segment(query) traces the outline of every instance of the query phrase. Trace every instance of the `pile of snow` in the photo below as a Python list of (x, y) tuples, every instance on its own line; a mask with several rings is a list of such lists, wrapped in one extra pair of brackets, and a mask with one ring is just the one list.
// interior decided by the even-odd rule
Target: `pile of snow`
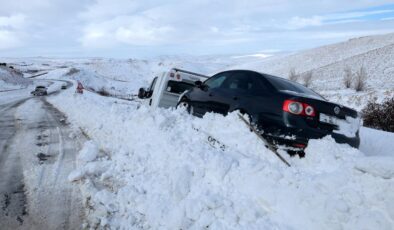
[(10, 68), (6, 66), (0, 66), (0, 91), (3, 91), (15, 89), (25, 88), (33, 81), (24, 78), (22, 73), (14, 69)]
[[(122, 102), (109, 98), (103, 98), (88, 92), (82, 95), (73, 95), (70, 90), (48, 100), (66, 113), (73, 124), (81, 127), (95, 142), (88, 142), (80, 153), (78, 167), (68, 178), (79, 184), (86, 199), (89, 226), (116, 229), (159, 229), (200, 229), (204, 228), (225, 229), (392, 229), (394, 218), (394, 195), (390, 192), (394, 185), (394, 155), (368, 157), (371, 153), (365, 153), (345, 145), (336, 144), (330, 137), (310, 142), (304, 159), (285, 157), (293, 166), (289, 168), (276, 158), (244, 125), (234, 113), (226, 117), (215, 114), (208, 114), (202, 119), (190, 116), (183, 110), (156, 110), (130, 102)], [(99, 148), (107, 154), (100, 154)]]

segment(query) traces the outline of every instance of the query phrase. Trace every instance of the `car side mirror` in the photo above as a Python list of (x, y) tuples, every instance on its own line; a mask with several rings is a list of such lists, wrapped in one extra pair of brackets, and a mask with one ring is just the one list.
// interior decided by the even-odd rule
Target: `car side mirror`
[(196, 87), (201, 88), (202, 84), (203, 85), (202, 81), (198, 80), (199, 81), (195, 81), (195, 83)]
[(143, 99), (145, 98), (146, 94), (146, 90), (144, 88), (140, 88), (138, 94), (138, 98)]

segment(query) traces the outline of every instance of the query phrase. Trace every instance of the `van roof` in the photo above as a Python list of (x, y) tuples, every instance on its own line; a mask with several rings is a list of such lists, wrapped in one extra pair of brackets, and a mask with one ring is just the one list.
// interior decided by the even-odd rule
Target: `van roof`
[(172, 70), (176, 71), (174, 72), (179, 72), (188, 74), (202, 77), (207, 78), (209, 78), (209, 76), (204, 75), (197, 73), (192, 72), (190, 71), (184, 70), (177, 68), (172, 68)]

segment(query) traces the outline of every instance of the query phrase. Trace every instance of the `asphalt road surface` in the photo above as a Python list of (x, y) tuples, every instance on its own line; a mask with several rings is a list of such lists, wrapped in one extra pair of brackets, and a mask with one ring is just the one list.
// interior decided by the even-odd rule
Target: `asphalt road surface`
[[(76, 165), (76, 155), (84, 142), (83, 138), (76, 138), (64, 114), (48, 103), (44, 97), (31, 97), (26, 90), (26, 97), (8, 103), (3, 101), (0, 105), (0, 229), (82, 229), (83, 213), (81, 197), (77, 186), (73, 186), (66, 178)], [(61, 93), (60, 90), (49, 95)]]

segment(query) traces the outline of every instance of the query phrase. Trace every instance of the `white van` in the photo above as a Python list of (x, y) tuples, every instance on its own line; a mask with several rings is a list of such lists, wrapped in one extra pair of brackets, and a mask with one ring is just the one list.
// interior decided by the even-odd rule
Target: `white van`
[(148, 88), (139, 88), (138, 98), (143, 99), (144, 103), (145, 103), (153, 107), (161, 107), (165, 108), (174, 107), (177, 105), (179, 96), (184, 92), (189, 89), (195, 86), (195, 81), (204, 81), (209, 77), (201, 74), (195, 73), (189, 71), (173, 68), (169, 71), (165, 72), (160, 76), (156, 76)]

